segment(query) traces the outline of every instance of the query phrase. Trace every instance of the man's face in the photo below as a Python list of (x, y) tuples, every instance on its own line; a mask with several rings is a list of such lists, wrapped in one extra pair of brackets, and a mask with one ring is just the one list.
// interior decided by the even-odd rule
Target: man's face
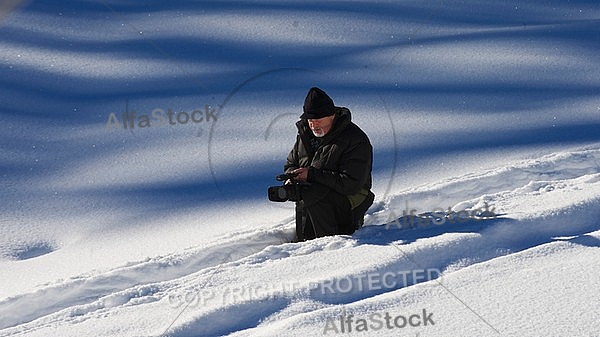
[(335, 115), (333, 115), (317, 119), (308, 119), (308, 124), (313, 134), (317, 137), (322, 137), (326, 135), (332, 128)]

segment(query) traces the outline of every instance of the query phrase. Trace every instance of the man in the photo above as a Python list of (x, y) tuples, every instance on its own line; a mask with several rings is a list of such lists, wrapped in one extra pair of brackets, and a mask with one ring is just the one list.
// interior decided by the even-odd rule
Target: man
[(303, 113), (296, 125), (298, 129), (297, 139), (284, 167), (285, 172), (295, 174), (294, 182), (304, 184), (300, 201), (296, 202), (296, 241), (302, 241), (324, 236), (340, 234), (351, 234), (363, 225), (365, 213), (374, 201), (374, 194), (370, 191), (372, 183), (372, 146), (367, 135), (351, 121), (351, 113), (347, 108), (334, 106), (333, 100), (321, 89), (314, 87), (309, 90), (304, 103)]

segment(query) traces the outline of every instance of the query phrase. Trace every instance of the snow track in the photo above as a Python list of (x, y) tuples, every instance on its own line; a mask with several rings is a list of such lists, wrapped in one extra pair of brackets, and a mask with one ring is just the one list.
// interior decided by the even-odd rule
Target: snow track
[[(0, 7), (0, 322), (1, 336), (164, 336), (295, 337), (318, 336), (551, 336), (600, 337), (600, 315), (600, 57), (600, 8), (597, 0), (471, 1), (225, 1), (67, 1), (33, 0)], [(350, 108), (354, 122), (369, 135), (373, 148), (373, 190), (378, 198), (367, 214), (365, 227), (355, 233), (290, 244), (294, 234), (293, 203), (270, 203), (265, 195), (293, 143), (305, 93), (312, 86), (322, 87), (338, 105)], [(432, 315), (429, 324), (399, 324), (426, 312)], [(170, 114), (168, 123), (149, 116), (160, 110)], [(390, 314), (392, 321), (357, 323)], [(448, 214), (434, 223), (435, 214)]]
[(149, 291), (147, 285), (162, 281), (180, 278), (193, 273), (202, 272), (223, 263), (250, 255), (268, 246), (289, 240), (290, 234), (279, 228), (274, 228), (269, 231), (257, 231), (237, 233), (218, 239), (212, 245), (191, 249), (185, 253), (153, 258), (146, 261), (132, 262), (125, 266), (98, 275), (77, 277), (60, 283), (43, 287), (34, 292), (13, 297), (0, 302), (0, 329), (27, 322), (63, 309), (77, 307), (74, 311), (77, 315), (81, 315), (92, 308), (103, 309), (109, 306), (115, 306), (129, 302), (127, 295), (133, 293), (135, 298), (152, 296), (155, 291)]
[[(43, 335), (60, 325), (69, 334), (91, 333), (89, 326), (129, 326), (123, 321), (141, 315), (147, 318), (139, 322), (130, 322), (129, 328), (118, 334), (159, 335), (166, 331), (173, 336), (220, 336), (238, 331), (238, 335), (266, 335), (260, 328), (277, 318), (276, 326), (296, 323), (301, 316), (304, 323), (311, 317), (318, 321), (323, 309), (365, 302), (377, 303), (379, 296), (429, 287), (443, 290), (448, 279), (473, 265), (487, 265), (504, 256), (561, 243), (598, 249), (600, 225), (600, 150), (592, 148), (533, 159), (511, 167), (465, 176), (398, 194), (383, 202), (383, 207), (369, 215), (371, 224), (351, 236), (328, 237), (302, 243), (284, 243), (292, 237), (293, 223), (288, 219), (271, 228), (252, 230), (222, 236), (206, 246), (190, 248), (184, 252), (136, 262), (96, 275), (86, 275), (44, 286), (34, 291), (0, 301), (1, 336), (24, 334)], [(496, 219), (466, 221), (406, 229), (385, 223), (385, 212), (407, 198), (414, 204), (450, 201), (456, 209), (477, 208), (484, 202), (495, 206), (499, 215)], [(368, 275), (379, 277), (391, 272), (398, 276), (404, 271), (409, 278), (392, 286), (368, 286)], [(414, 270), (432, 270), (442, 272), (430, 280), (414, 278)], [(304, 306), (310, 306), (312, 313), (305, 313)]]

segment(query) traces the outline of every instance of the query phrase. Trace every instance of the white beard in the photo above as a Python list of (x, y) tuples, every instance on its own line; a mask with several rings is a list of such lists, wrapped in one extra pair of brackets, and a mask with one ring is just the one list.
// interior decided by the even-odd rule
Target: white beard
[(324, 136), (325, 136), (325, 134), (322, 129), (314, 130), (311, 129), (312, 132), (315, 137), (320, 138)]

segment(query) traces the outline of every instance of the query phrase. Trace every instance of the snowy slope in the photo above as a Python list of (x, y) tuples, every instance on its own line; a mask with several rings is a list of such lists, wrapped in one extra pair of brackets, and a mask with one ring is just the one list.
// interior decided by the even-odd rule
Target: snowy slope
[[(116, 332), (126, 335), (159, 335), (167, 331), (178, 336), (217, 336), (239, 331), (236, 335), (270, 336), (291, 335), (296, 336), (315, 335), (324, 330), (327, 317), (337, 317), (344, 311), (357, 317), (368, 317), (372, 312), (415, 313), (425, 308), (435, 314), (434, 326), (406, 330), (427, 335), (494, 335), (497, 331), (506, 336), (535, 335), (540, 328), (556, 334), (598, 331), (598, 279), (600, 236), (597, 219), (600, 215), (600, 148), (546, 156), (510, 167), (455, 178), (442, 189), (430, 186), (428, 192), (420, 188), (392, 197), (380, 211), (370, 213), (370, 221), (380, 216), (399, 199), (418, 201), (435, 199), (444, 190), (481, 196), (456, 203), (459, 208), (474, 209), (484, 201), (496, 206), (497, 219), (466, 221), (406, 229), (383, 223), (366, 227), (354, 235), (324, 238), (304, 243), (280, 243), (291, 234), (289, 222), (215, 238), (212, 245), (192, 248), (183, 252), (135, 262), (96, 275), (85, 275), (39, 287), (36, 291), (10, 298), (2, 302), (2, 325), (7, 335), (24, 332), (34, 335), (46, 335), (56, 330), (65, 335), (109, 335)], [(472, 191), (476, 185), (489, 186), (484, 193)], [(372, 335), (391, 335), (384, 327)]]
[[(600, 336), (600, 112), (599, 5), (592, 1), (407, 1), (359, 2), (253, 1), (241, 2), (199, 1), (125, 3), (113, 1), (33, 1), (0, 6), (0, 129), (0, 189), (0, 336), (312, 336), (317, 335), (416, 336)], [(271, 204), (264, 197), (294, 140), (294, 127), (308, 87), (321, 85), (339, 105), (347, 106), (374, 143), (374, 190), (378, 198), (366, 217), (366, 226), (352, 236), (328, 237), (302, 243), (289, 243), (294, 231), (293, 204)], [(124, 127), (124, 119), (172, 110), (175, 124)], [(402, 215), (411, 213), (455, 212), (437, 222)], [(176, 117), (181, 111), (204, 118), (198, 123)]]

